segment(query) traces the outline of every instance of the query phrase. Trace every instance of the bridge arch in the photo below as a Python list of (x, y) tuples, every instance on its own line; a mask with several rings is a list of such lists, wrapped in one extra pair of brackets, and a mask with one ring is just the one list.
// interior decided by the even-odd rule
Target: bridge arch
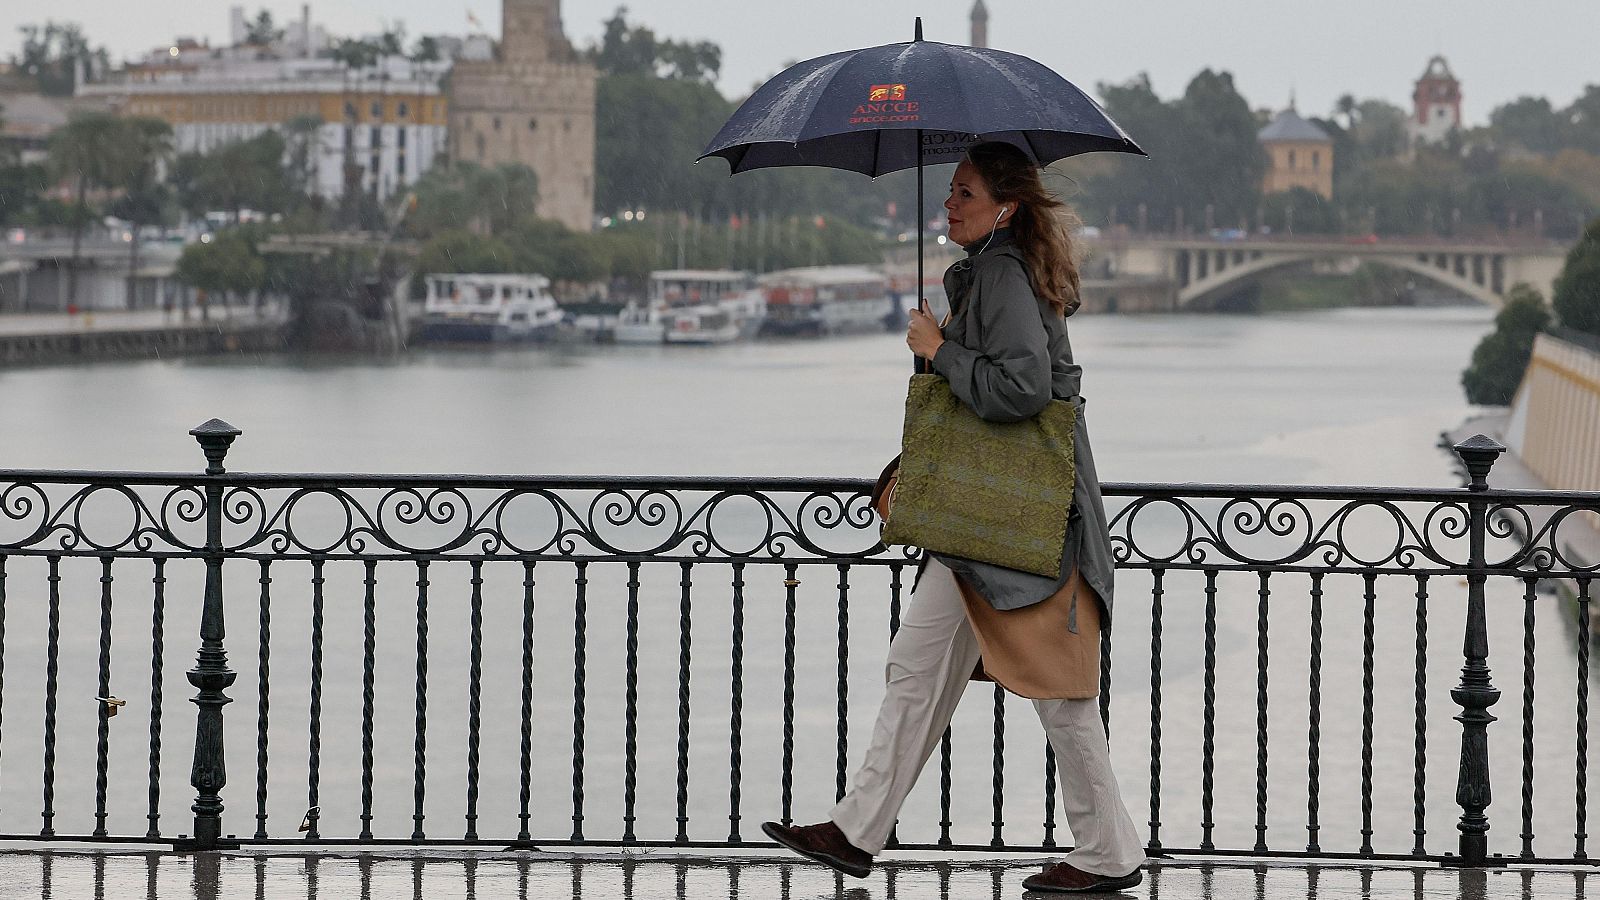
[[(1502, 306), (1505, 298), (1493, 290), (1493, 279), (1480, 272), (1482, 284), (1475, 280), (1472, 266), (1464, 266), (1465, 274), (1458, 274), (1450, 268), (1418, 258), (1419, 254), (1407, 252), (1383, 253), (1284, 250), (1279, 252), (1254, 252), (1242, 261), (1216, 268), (1207, 267), (1203, 277), (1191, 280), (1178, 289), (1178, 307), (1186, 310), (1198, 303), (1214, 299), (1273, 270), (1315, 261), (1354, 257), (1417, 275), (1495, 308)], [(1228, 249), (1219, 249), (1218, 259), (1227, 259)], [(1209, 253), (1209, 249), (1189, 252)]]

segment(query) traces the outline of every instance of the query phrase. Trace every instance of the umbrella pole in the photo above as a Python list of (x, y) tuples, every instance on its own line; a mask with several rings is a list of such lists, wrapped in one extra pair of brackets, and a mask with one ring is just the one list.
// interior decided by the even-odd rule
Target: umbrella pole
[[(917, 225), (917, 278), (914, 293), (918, 310), (923, 308), (924, 270), (923, 242), (925, 225), (924, 202), (923, 159), (922, 151), (923, 130), (918, 128), (916, 145), (917, 163), (916, 209)], [(914, 368), (917, 373), (923, 373), (926, 363), (919, 357), (914, 357)], [(920, 34), (920, 18), (918, 24)]]

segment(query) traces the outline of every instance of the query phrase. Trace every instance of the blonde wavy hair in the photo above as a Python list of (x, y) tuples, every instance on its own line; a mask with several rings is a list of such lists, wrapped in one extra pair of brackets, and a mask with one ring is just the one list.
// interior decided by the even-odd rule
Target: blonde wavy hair
[(966, 159), (973, 164), (996, 202), (1017, 204), (1009, 222), (1014, 238), (1022, 251), (1034, 290), (1061, 316), (1070, 316), (1081, 306), (1080, 281), (1072, 233), (1082, 223), (1068, 205), (1046, 190), (1040, 178), (1040, 170), (1020, 148), (1006, 142), (988, 141), (972, 145), (967, 151)]

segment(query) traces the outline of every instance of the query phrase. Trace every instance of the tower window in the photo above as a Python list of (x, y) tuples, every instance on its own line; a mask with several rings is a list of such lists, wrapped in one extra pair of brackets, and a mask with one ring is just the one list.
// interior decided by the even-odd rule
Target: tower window
[(499, 131), (501, 128), (501, 119), (497, 116), (492, 119), (492, 126), (495, 131)]
[(1296, 164), (1296, 151), (1291, 148), (1288, 152), (1288, 164), (1289, 168), (1294, 168)]
[(528, 121), (528, 129), (532, 131), (536, 130), (537, 124), (537, 120), (534, 118), (530, 118)]
[(1314, 172), (1320, 170), (1320, 151), (1313, 151), (1312, 156), (1312, 168)]

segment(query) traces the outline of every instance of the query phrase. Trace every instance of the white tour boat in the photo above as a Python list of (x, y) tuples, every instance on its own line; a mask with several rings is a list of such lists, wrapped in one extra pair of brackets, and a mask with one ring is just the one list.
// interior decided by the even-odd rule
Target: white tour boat
[(861, 266), (818, 266), (782, 270), (762, 276), (759, 280), (765, 294), (766, 312), (763, 331), (769, 334), (830, 334), (884, 330), (897, 309), (892, 299), (890, 280), (886, 274)]
[(550, 336), (563, 319), (563, 313), (549, 290), (550, 279), (538, 274), (471, 274), (436, 274), (426, 276), (427, 289), (421, 314), (412, 324), (412, 338), (421, 341), (515, 341), (540, 340)]
[(622, 311), (613, 334), (618, 343), (664, 343), (707, 344), (725, 343), (753, 335), (758, 331), (765, 316), (765, 301), (760, 291), (754, 288), (748, 273), (726, 270), (663, 270), (651, 272), (648, 297), (644, 302), (631, 304)]

